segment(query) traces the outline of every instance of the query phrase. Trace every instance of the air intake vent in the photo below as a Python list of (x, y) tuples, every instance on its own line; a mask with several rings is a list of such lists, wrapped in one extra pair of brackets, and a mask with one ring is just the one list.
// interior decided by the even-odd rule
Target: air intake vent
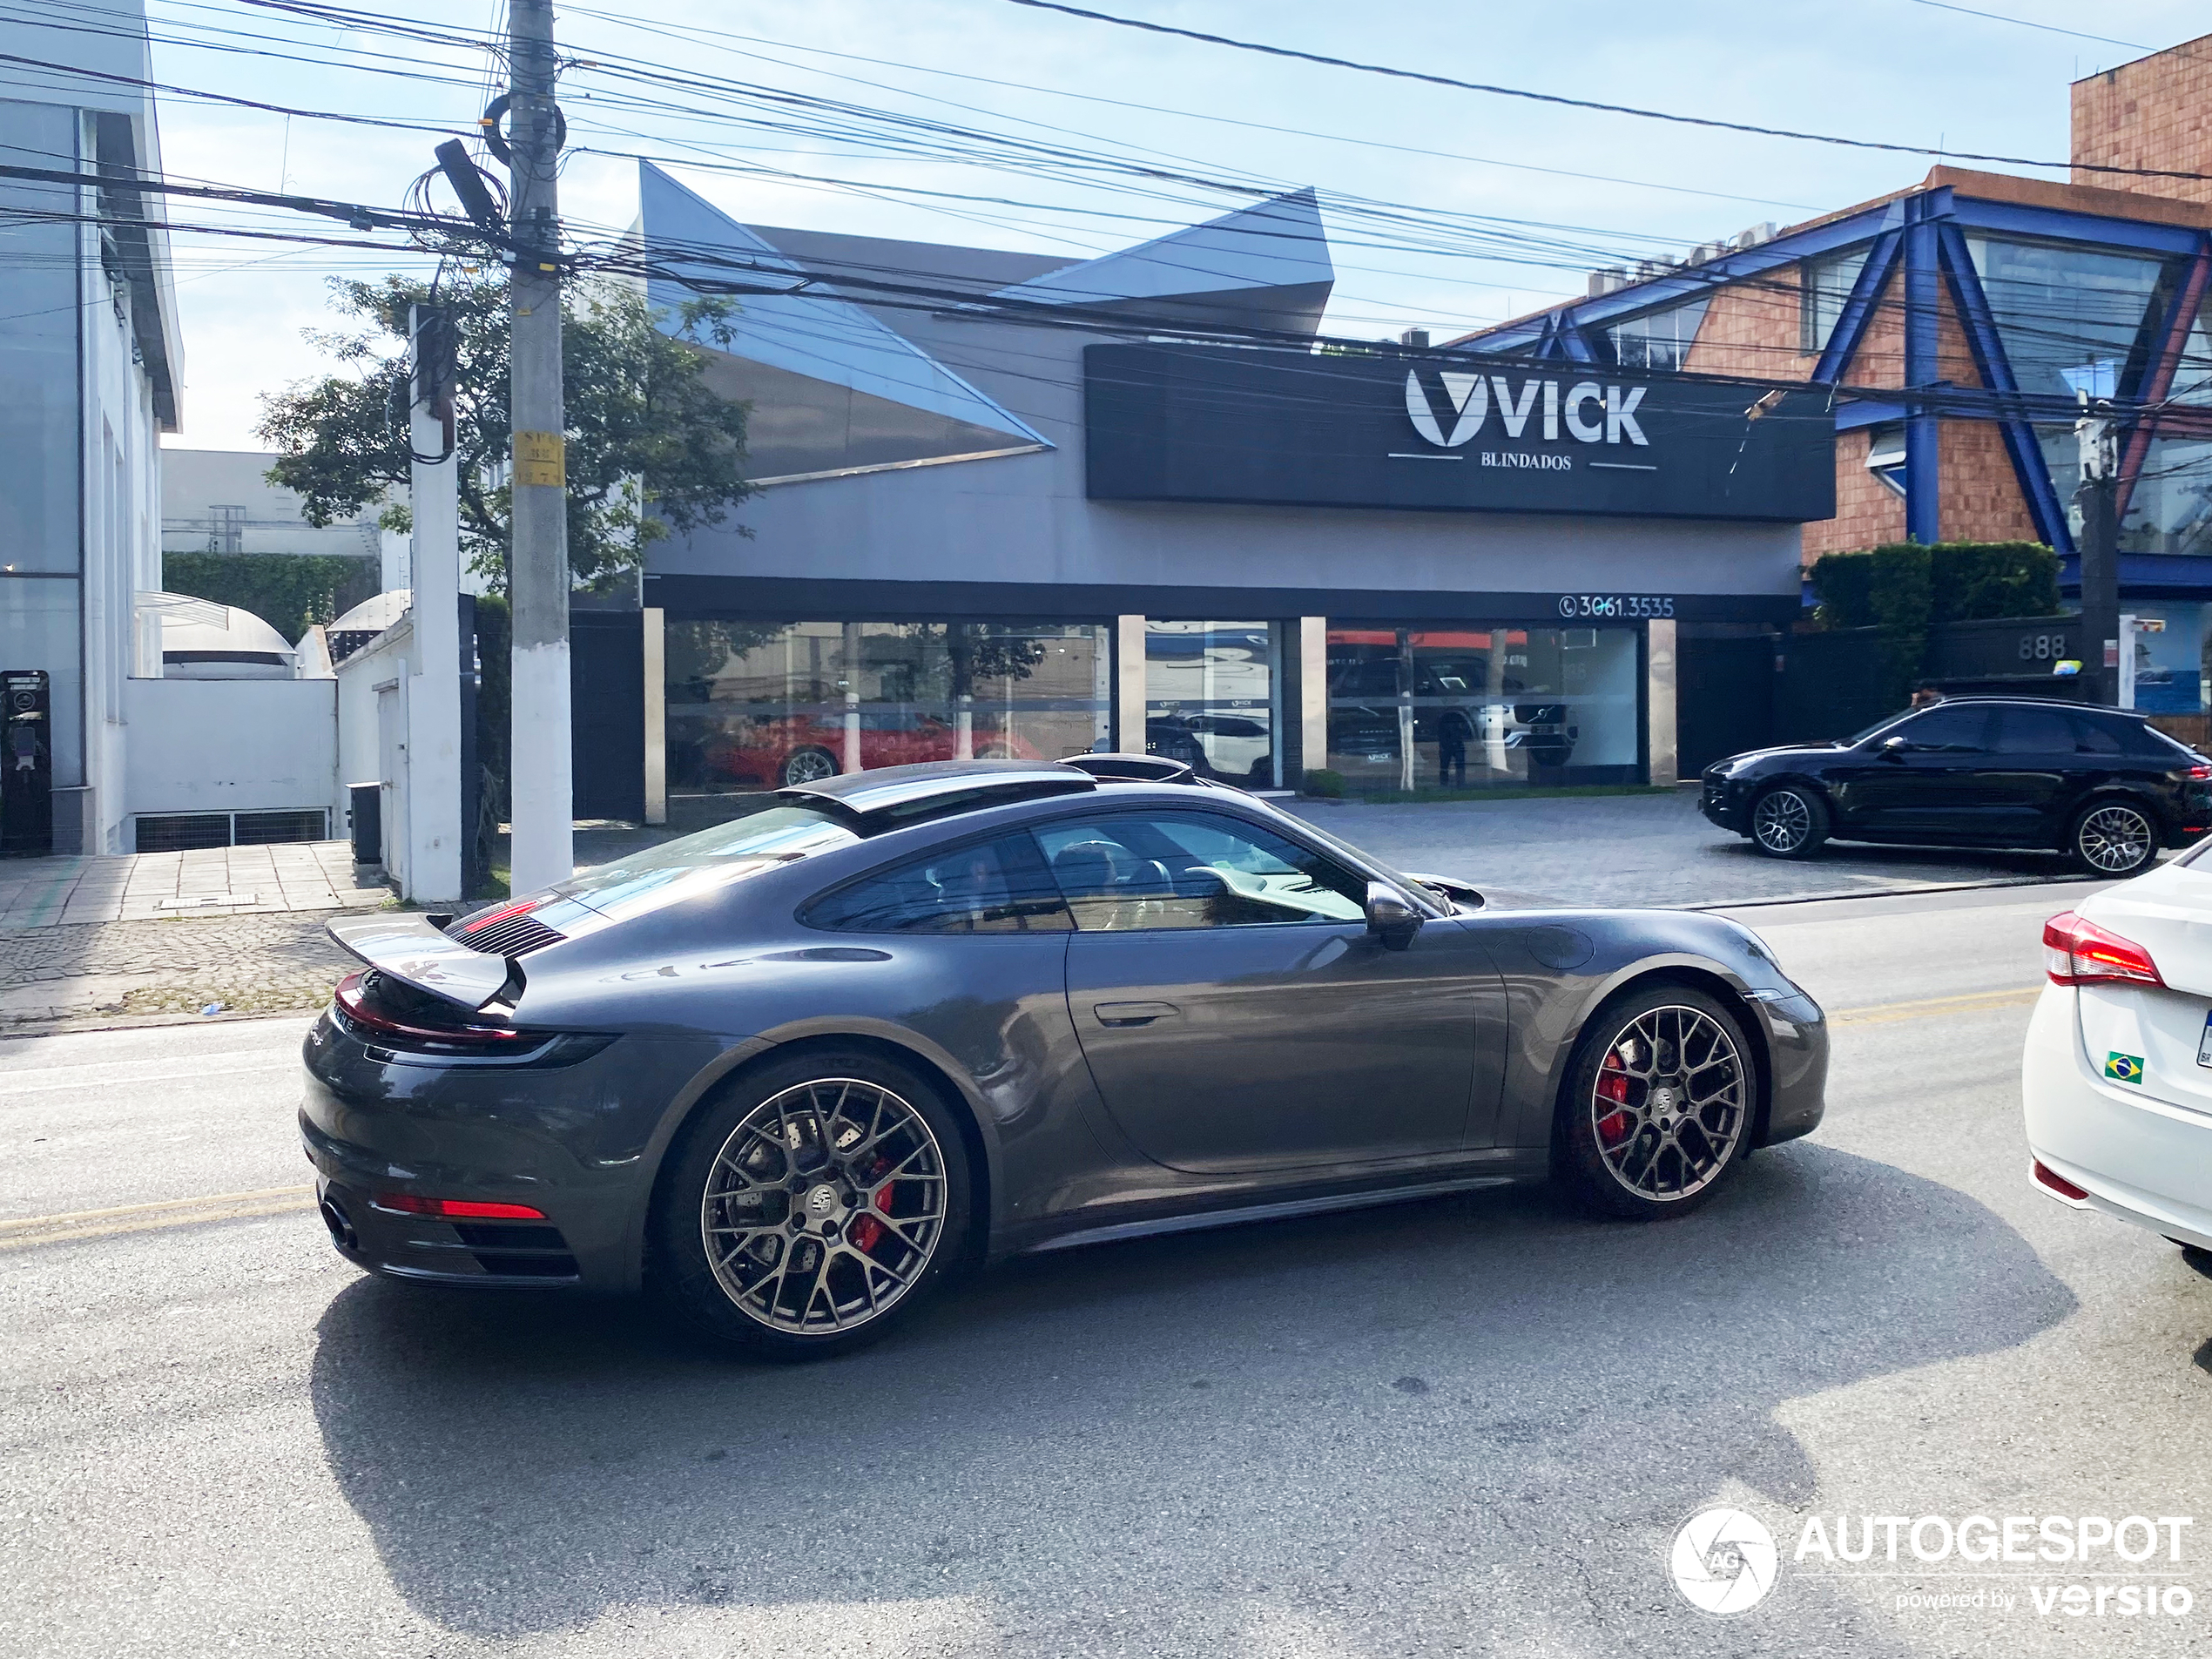
[(451, 935), (473, 950), (503, 956), (520, 956), (563, 941), (566, 936), (523, 914), (495, 916), (472, 926), (455, 930)]

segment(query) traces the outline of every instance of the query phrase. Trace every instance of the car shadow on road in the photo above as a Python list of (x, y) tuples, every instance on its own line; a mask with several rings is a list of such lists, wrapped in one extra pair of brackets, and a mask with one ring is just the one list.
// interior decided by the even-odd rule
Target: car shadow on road
[[(1335, 1652), (1393, 1651), (1466, 1639), (1478, 1609), (1517, 1607), (1541, 1626), (1644, 1650), (1721, 1651), (1721, 1627), (1676, 1601), (1663, 1568), (1675, 1527), (1737, 1480), (1778, 1511), (1814, 1498), (1815, 1473), (1775, 1408), (1804, 1394), (2022, 1344), (2072, 1312), (2074, 1298), (1995, 1213), (1952, 1189), (1812, 1143), (1757, 1156), (1727, 1194), (1694, 1218), (1644, 1227), (1571, 1217), (1543, 1191), (1507, 1191), (1028, 1258), (974, 1278), (869, 1352), (805, 1367), (762, 1366), (704, 1352), (637, 1305), (354, 1282), (335, 1297), (320, 1324), (312, 1393), (331, 1472), (374, 1537), (392, 1584), (418, 1614), (456, 1633), (494, 1638), (577, 1627), (622, 1609), (974, 1598), (1015, 1651), (1071, 1651), (1096, 1636), (1098, 1608), (1125, 1608), (1177, 1650), (1212, 1651), (1259, 1607), (1297, 1611)], [(1848, 1620), (1860, 1654), (1892, 1648), (1841, 1588), (1810, 1579), (1789, 1586), (1806, 1618)]]

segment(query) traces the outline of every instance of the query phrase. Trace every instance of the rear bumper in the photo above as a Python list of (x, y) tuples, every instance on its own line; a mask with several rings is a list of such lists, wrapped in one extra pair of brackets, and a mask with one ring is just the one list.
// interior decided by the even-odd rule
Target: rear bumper
[[(326, 1014), (307, 1037), (299, 1126), (335, 1247), (357, 1266), (394, 1278), (470, 1286), (518, 1285), (628, 1292), (639, 1286), (652, 1176), (670, 1105), (698, 1070), (700, 1055), (691, 1043), (628, 1037), (577, 1065), (551, 1069), (466, 1069), (395, 1062), (339, 1029)], [(406, 1213), (375, 1202), (380, 1195), (529, 1205), (543, 1220), (450, 1220)]]
[[(2212, 1116), (2175, 1106), (2125, 1084), (2108, 1082), (2092, 1069), (2080, 1041), (2074, 991), (2053, 985), (2045, 988), (2032, 1017), (2024, 1057), (2023, 1097), (2027, 1142), (2033, 1159), (2083, 1192), (2073, 1207), (2093, 1209), (2170, 1238), (2212, 1250)], [(2038, 1190), (2057, 1197), (2038, 1181)]]

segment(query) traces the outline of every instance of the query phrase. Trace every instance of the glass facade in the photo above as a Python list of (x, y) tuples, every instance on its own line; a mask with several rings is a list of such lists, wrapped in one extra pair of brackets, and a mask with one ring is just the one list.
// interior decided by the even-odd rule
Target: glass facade
[(1328, 634), (1328, 764), (1358, 792), (1630, 782), (1641, 779), (1639, 631), (1622, 627), (1529, 627), (1471, 622), (1332, 626)]
[(1816, 354), (1824, 350), (1870, 253), (1871, 244), (1804, 263), (1801, 268), (1800, 350), (1808, 354)]
[(774, 788), (854, 770), (962, 757), (1049, 759), (1110, 747), (1109, 631), (1103, 624), (942, 621), (757, 623), (670, 619), (664, 632), (668, 787), (672, 793), (711, 794)]
[(2196, 604), (2122, 601), (2121, 610), (2142, 619), (2155, 619), (2166, 624), (2160, 633), (2138, 632), (2134, 638), (2136, 710), (2153, 713), (2196, 713), (2205, 708), (2203, 658), (2206, 605)]
[(1282, 728), (1280, 646), (1275, 624), (1264, 621), (1149, 620), (1145, 628), (1145, 715), (1146, 752), (1189, 763), (1202, 774), (1255, 788), (1281, 786), (1280, 752), (1274, 735)]
[(2129, 393), (2149, 352), (2152, 298), (2166, 269), (2161, 259), (2076, 245), (2040, 244), (1972, 236), (1967, 244), (2020, 391), (2071, 398), (2082, 390), (2093, 396)]
[(1672, 371), (1683, 368), (1710, 301), (1700, 299), (1683, 305), (1632, 319), (1608, 330), (1618, 363), (1623, 367)]

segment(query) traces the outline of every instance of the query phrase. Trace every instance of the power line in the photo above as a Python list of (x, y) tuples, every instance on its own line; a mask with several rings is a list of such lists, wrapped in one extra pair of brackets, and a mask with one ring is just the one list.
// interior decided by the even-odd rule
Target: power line
[(1009, 3), (1148, 32), (1289, 59), (1474, 92), (1688, 125), (1865, 150), (2046, 169), (2067, 169), (2128, 176), (2197, 180), (2212, 177), (2202, 172), (2038, 159), (1797, 131), (1660, 111), (1488, 84), (1370, 63), (1105, 13), (1052, 0), (1006, 0)]
[(2093, 34), (1951, 3), (1946, 0), (1914, 0), (1915, 3), (2045, 32), (2104, 44), (2114, 44), (2147, 52), (2159, 50), (2143, 44)]

